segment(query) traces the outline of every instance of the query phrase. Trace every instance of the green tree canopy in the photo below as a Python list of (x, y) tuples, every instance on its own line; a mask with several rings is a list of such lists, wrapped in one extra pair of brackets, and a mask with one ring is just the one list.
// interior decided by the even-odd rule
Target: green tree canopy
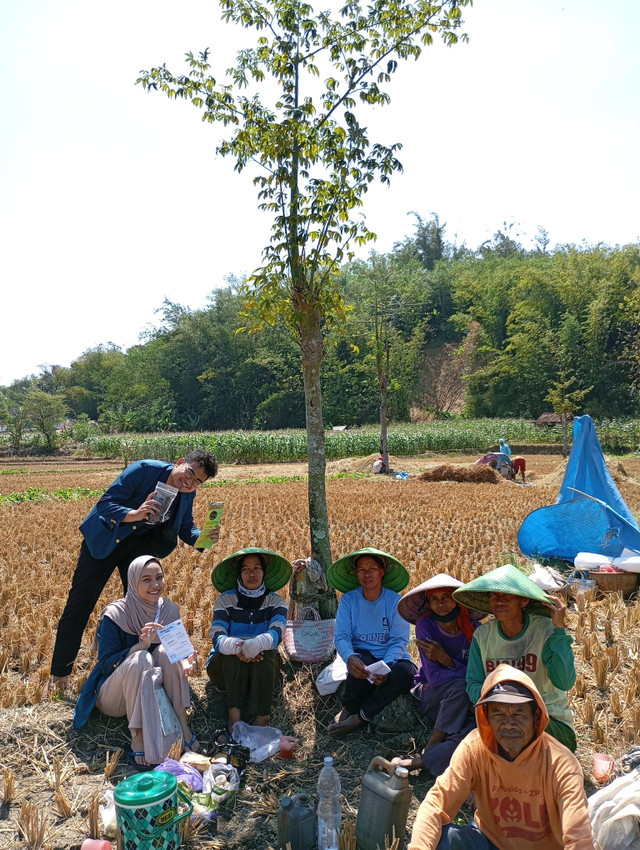
[(321, 372), (324, 346), (323, 329), (344, 317), (344, 305), (334, 278), (338, 265), (350, 257), (354, 245), (370, 242), (374, 235), (354, 215), (373, 180), (387, 183), (392, 173), (402, 168), (396, 156), (400, 144), (371, 141), (362, 117), (364, 107), (388, 104), (388, 86), (400, 60), (419, 57), (423, 48), (439, 36), (449, 46), (458, 42), (462, 9), (470, 0), (417, 1), (379, 0), (367, 6), (357, 0), (350, 0), (336, 12), (315, 12), (308, 3), (291, 0), (252, 2), (248, 0), (221, 0), (224, 20), (255, 31), (254, 45), (241, 51), (223, 79), (211, 76), (208, 51), (187, 54), (188, 74), (175, 75), (164, 66), (141, 72), (138, 82), (147, 90), (157, 89), (171, 98), (185, 98), (202, 111), (203, 119), (230, 128), (217, 150), (223, 156), (231, 156), (239, 173), (251, 164), (260, 166), (255, 179), (261, 208), (273, 217), (271, 242), (264, 250), (264, 265), (251, 276), (245, 289), (247, 326), (254, 329), (283, 320), (300, 344), (305, 395), (309, 464), (309, 507), (312, 553), (326, 566), (331, 560), (325, 490), (325, 459)]
[(63, 421), (67, 414), (68, 410), (64, 396), (57, 394), (51, 394), (42, 390), (32, 389), (25, 395), (24, 408), (26, 415), (35, 428), (44, 438), (48, 449), (53, 450), (56, 445), (57, 426)]

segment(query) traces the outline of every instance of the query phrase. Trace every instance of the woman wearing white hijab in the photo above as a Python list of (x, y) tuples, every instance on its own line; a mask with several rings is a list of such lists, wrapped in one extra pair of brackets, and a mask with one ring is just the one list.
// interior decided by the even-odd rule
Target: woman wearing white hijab
[[(187, 676), (195, 669), (195, 653), (190, 658), (172, 664), (159, 641), (157, 631), (180, 618), (178, 605), (161, 596), (166, 582), (160, 562), (154, 557), (146, 555), (136, 558), (128, 568), (128, 589), (125, 597), (110, 604), (101, 612), (93, 648), (98, 654), (98, 662), (81, 690), (74, 714), (74, 728), (80, 728), (86, 723), (94, 706), (107, 716), (127, 716), (131, 735), (131, 758), (137, 765), (152, 765), (162, 761), (180, 735), (189, 749), (198, 750), (199, 744), (187, 725), (186, 710), (190, 704)], [(161, 684), (175, 713), (175, 718), (162, 716), (160, 707), (165, 697), (158, 692)]]

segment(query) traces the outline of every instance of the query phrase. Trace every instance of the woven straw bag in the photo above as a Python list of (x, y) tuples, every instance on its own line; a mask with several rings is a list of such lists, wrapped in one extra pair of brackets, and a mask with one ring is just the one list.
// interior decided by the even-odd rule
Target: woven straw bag
[(306, 663), (323, 663), (334, 651), (334, 637), (335, 619), (322, 620), (317, 610), (310, 606), (305, 606), (300, 611), (300, 619), (287, 621), (284, 633), (283, 642), (286, 653), (291, 660)]

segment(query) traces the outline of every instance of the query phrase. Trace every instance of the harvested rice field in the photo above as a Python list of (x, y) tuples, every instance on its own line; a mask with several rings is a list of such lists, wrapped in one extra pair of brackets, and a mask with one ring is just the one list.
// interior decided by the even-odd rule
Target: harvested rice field
[[(0, 791), (0, 848), (80, 848), (104, 791), (132, 772), (124, 757), (114, 764), (113, 753), (127, 746), (126, 722), (93, 715), (87, 727), (75, 732), (71, 726), (75, 697), (92, 666), (91, 641), (101, 606), (121, 595), (120, 582), (113, 576), (89, 624), (68, 693), (54, 702), (41, 703), (58, 618), (65, 603), (81, 540), (78, 526), (97, 498), (94, 494), (111, 484), (121, 468), (114, 462), (61, 460), (57, 463), (4, 462), (0, 468), (0, 497), (40, 490), (38, 496), (21, 502), (0, 500)], [(529, 511), (555, 501), (564, 471), (560, 456), (527, 456), (527, 479), (530, 485), (418, 480), (418, 474), (443, 464), (467, 468), (476, 457), (392, 458), (392, 467), (412, 474), (407, 481), (372, 475), (328, 479), (327, 486), (334, 557), (368, 544), (393, 553), (410, 569), (412, 586), (443, 570), (467, 580), (496, 566), (505, 552), (517, 552), (517, 530)], [(312, 685), (312, 668), (284, 664), (284, 686), (275, 703), (272, 723), (299, 740), (295, 761), (286, 763), (276, 758), (248, 769), (235, 804), (218, 818), (217, 829), (187, 836), (191, 847), (264, 848), (275, 846), (277, 801), (287, 793), (313, 792), (323, 756), (332, 753), (343, 781), (343, 817), (356, 817), (360, 779), (374, 755), (389, 757), (420, 751), (430, 732), (417, 718), (404, 725), (395, 717), (375, 728), (335, 742), (323, 731), (338, 707), (336, 697), (319, 697)], [(304, 464), (221, 467), (215, 487), (204, 487), (195, 502), (196, 521), (202, 521), (209, 497), (226, 502), (220, 542), (214, 553), (200, 554), (182, 544), (164, 563), (170, 596), (180, 604), (185, 623), (202, 660), (209, 651), (208, 633), (214, 596), (209, 574), (217, 559), (251, 544), (276, 550), (290, 559), (308, 554), (306, 481)], [(571, 610), (568, 618), (579, 675), (570, 697), (588, 791), (593, 791), (592, 756), (595, 751), (609, 752), (616, 759), (640, 740), (640, 604), (602, 595)], [(194, 695), (192, 726), (205, 745), (224, 719), (224, 703), (201, 673), (192, 680)], [(621, 494), (633, 512), (640, 515), (640, 457), (611, 464)], [(368, 458), (330, 463), (328, 475), (367, 473), (372, 468)], [(423, 774), (411, 776), (414, 793), (409, 825), (430, 783)], [(24, 836), (39, 832), (43, 842), (29, 844)]]

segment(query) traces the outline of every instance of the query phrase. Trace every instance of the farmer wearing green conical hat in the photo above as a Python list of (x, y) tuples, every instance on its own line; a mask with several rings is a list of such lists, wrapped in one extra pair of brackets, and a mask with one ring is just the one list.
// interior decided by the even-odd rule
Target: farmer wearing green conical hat
[[(408, 583), (409, 575), (402, 563), (388, 554), (372, 548), (366, 548), (347, 555), (332, 564), (327, 573), (328, 581), (342, 593), (336, 616), (335, 643), (337, 651), (347, 665), (348, 673), (342, 702), (343, 707), (327, 730), (331, 737), (339, 738), (368, 723), (398, 696), (409, 691), (412, 685), (416, 669), (408, 653), (409, 625), (398, 613), (399, 593)], [(381, 660), (386, 664), (382, 671), (369, 671), (367, 667)]]
[(208, 658), (206, 667), (209, 677), (217, 687), (226, 694), (228, 714), (228, 728), (216, 734), (217, 743), (224, 743), (237, 721), (251, 717), (255, 725), (269, 726), (274, 684), (279, 676), (281, 661), (277, 647), (282, 640), (286, 623), (287, 605), (285, 599), (275, 592), (288, 583), (293, 571), (292, 565), (284, 558), (268, 550), (251, 547), (232, 554), (216, 565), (212, 572), (212, 583), (220, 593), (215, 602), (210, 634), (213, 646)]
[(505, 662), (526, 673), (533, 679), (549, 711), (550, 721), (546, 731), (574, 752), (577, 745), (573, 723), (573, 714), (568, 705), (567, 692), (575, 683), (576, 675), (571, 636), (565, 630), (566, 603), (560, 598), (549, 596), (515, 566), (509, 564), (498, 568), (458, 588), (453, 595), (459, 603), (471, 609), (492, 613), (495, 619), (480, 626), (475, 632), (472, 640), (467, 671), (467, 692), (472, 703), (478, 702), (485, 678), (501, 663)]

